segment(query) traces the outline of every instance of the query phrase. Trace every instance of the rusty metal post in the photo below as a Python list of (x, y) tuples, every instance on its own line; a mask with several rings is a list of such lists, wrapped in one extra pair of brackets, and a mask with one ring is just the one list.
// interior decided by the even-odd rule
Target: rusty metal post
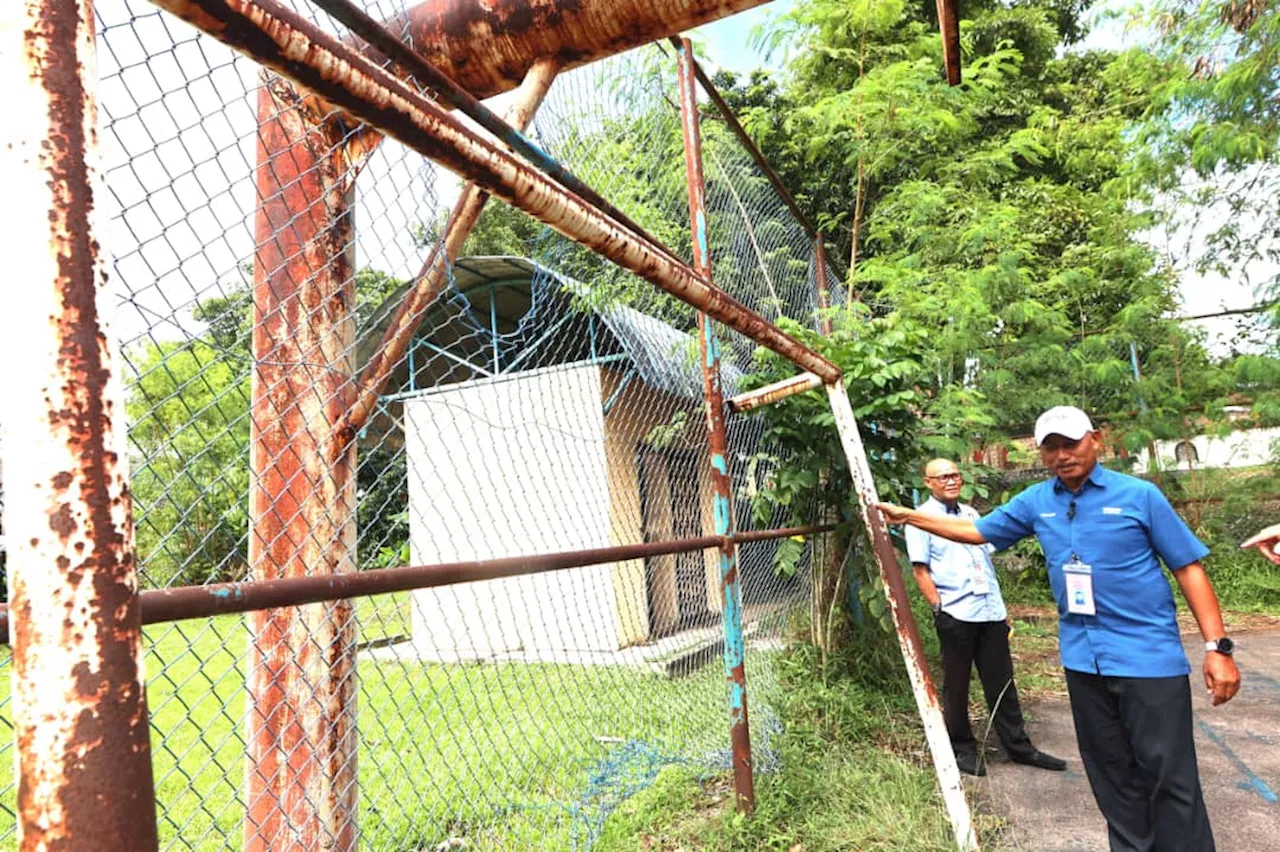
[(958, 848), (963, 851), (975, 852), (979, 849), (970, 811), (934, 685), (926, 661), (918, 629), (911, 610), (897, 555), (880, 514), (875, 508), (878, 496), (852, 408), (841, 380), (826, 386), (835, 422), (848, 463), (862, 518), (871, 541), (901, 650)]
[(358, 52), (272, 0), (152, 0), (199, 29), (250, 56), (379, 129), (610, 260), (829, 382), (839, 377), (839, 369), (756, 313), (711, 285), (649, 241), (640, 238), (507, 151), (469, 129), (438, 105), (360, 56)]
[(955, 86), (961, 82), (961, 47), (958, 16), (958, 0), (936, 0), (936, 6), (943, 51), (943, 58), (948, 85)]
[[(719, 346), (712, 319), (700, 311), (698, 315), (700, 348), (711, 467), (715, 533), (726, 537), (719, 554), (725, 667), (728, 686), (731, 743), (737, 807), (740, 812), (751, 813), (755, 805), (752, 757), (750, 739), (740, 591), (737, 574), (737, 558), (733, 539), (733, 506), (721, 379)], [(695, 269), (706, 282), (712, 281), (696, 82), (694, 78), (692, 48), (688, 39), (682, 39), (678, 53), (680, 101)]]
[[(377, 349), (361, 373), (357, 398), (345, 424), (347, 436), (354, 438), (372, 414), (385, 384), (403, 357), (425, 313), (448, 282), (449, 270), (472, 231), (490, 195), (473, 183), (467, 183), (463, 188), (447, 222), (442, 243), (434, 248), (416, 277), (415, 284), (398, 307)], [(533, 64), (505, 116), (507, 122), (518, 131), (525, 130), (558, 74), (559, 62), (553, 58)]]
[(830, 336), (832, 332), (832, 325), (829, 313), (830, 305), (830, 298), (826, 267), (825, 246), (822, 234), (818, 233), (814, 241), (814, 252), (815, 274), (817, 290), (817, 300), (819, 311), (819, 329), (824, 336)]
[[(335, 575), (292, 577), (261, 581), (246, 581), (145, 590), (139, 595), (143, 625), (290, 606), (542, 573), (721, 547), (723, 536), (697, 537), (484, 560), (383, 569), (372, 569)], [(834, 531), (833, 523), (796, 527), (741, 531), (732, 536), (733, 543), (740, 545)], [(10, 643), (8, 607), (0, 604), (0, 644)]]
[[(344, 573), (355, 569), (355, 445), (339, 428), (353, 399), (354, 293), (350, 179), (337, 127), (306, 111), (294, 86), (272, 76), (259, 91), (256, 183), (259, 195), (255, 227), (251, 457), (249, 568), (257, 580)], [(355, 850), (357, 839), (355, 628), (350, 600), (253, 613), (248, 617), (245, 850), (312, 849)]]
[(29, 0), (5, 5), (0, 21), (7, 42), (0, 51), (9, 88), (13, 169), (7, 170), (8, 189), (25, 210), (9, 220), (7, 260), (25, 282), (21, 294), (7, 304), (5, 338), (15, 356), (6, 375), (4, 463), (5, 521), (13, 619), (13, 720), (17, 776), (17, 845), (22, 851), (121, 852), (158, 848), (148, 715), (142, 672), (142, 640), (126, 454), (123, 394), (115, 368), (116, 355), (102, 309), (110, 300), (97, 223), (102, 196), (99, 177), (94, 16), (92, 0)]
[(729, 409), (736, 413), (741, 413), (780, 401), (822, 386), (824, 382), (812, 373), (802, 373), (760, 388), (739, 394), (728, 401)]
[(537, 58), (559, 56), (567, 69), (584, 65), (763, 4), (769, 0), (519, 0), (480, 3), (475, 0), (425, 0), (390, 22), (387, 27), (396, 33), (404, 29), (417, 50), (430, 63), (479, 98), (486, 98), (514, 88)]

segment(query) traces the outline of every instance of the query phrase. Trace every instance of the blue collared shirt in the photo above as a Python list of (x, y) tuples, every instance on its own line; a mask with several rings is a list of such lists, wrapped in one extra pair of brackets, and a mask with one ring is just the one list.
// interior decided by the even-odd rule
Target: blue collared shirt
[[(1173, 572), (1201, 559), (1210, 551), (1189, 529), (1156, 486), (1141, 479), (1105, 469), (1098, 464), (1083, 483), (1078, 494), (1071, 493), (1057, 478), (1032, 486), (976, 522), (979, 532), (999, 550), (1033, 534), (1038, 538), (1047, 560), (1050, 581), (1060, 616), (1059, 645), (1063, 668), (1075, 671), (1125, 677), (1168, 677), (1186, 675), (1191, 670), (1180, 640), (1173, 594), (1157, 557)], [(1096, 616), (1071, 614), (1067, 612), (1063, 566), (1074, 555), (1090, 566)]]
[[(945, 539), (908, 525), (905, 529), (908, 556), (912, 563), (926, 566), (937, 589), (943, 611), (959, 621), (972, 622), (1004, 621), (1007, 614), (990, 554), (993, 549), (990, 545), (966, 545)], [(948, 514), (945, 505), (933, 497), (917, 508), (919, 512), (941, 515)], [(971, 520), (977, 520), (979, 515), (971, 506), (958, 504), (959, 516)], [(975, 567), (981, 571), (986, 580), (986, 591), (980, 590), (975, 573)]]

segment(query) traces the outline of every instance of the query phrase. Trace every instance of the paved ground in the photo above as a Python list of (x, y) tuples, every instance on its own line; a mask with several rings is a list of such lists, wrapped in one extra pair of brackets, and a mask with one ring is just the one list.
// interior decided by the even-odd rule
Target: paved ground
[[(1280, 630), (1238, 634), (1237, 660), (1244, 680), (1238, 697), (1220, 708), (1211, 707), (1199, 676), (1198, 663), (1203, 657), (1198, 635), (1185, 637), (1194, 672), (1192, 681), (1196, 722), (1196, 748), (1206, 800), (1219, 851), (1223, 852), (1280, 850)], [(1066, 773), (1050, 773), (1004, 762), (993, 756), (987, 778), (969, 780), (986, 808), (1009, 819), (1011, 826), (1001, 845), (1005, 849), (1047, 852), (1090, 852), (1108, 849), (1104, 822), (1094, 802), (1078, 755), (1069, 708), (1065, 700), (1048, 700), (1027, 707), (1033, 741), (1043, 750), (1069, 760)]]

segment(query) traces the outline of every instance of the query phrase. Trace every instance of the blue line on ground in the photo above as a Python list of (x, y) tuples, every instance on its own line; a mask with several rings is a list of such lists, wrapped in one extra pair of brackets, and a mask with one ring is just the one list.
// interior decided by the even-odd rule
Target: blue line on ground
[(1267, 785), (1265, 781), (1256, 775), (1214, 729), (1198, 718), (1195, 725), (1213, 742), (1244, 777), (1249, 787), (1266, 801), (1272, 804), (1280, 803), (1280, 797)]

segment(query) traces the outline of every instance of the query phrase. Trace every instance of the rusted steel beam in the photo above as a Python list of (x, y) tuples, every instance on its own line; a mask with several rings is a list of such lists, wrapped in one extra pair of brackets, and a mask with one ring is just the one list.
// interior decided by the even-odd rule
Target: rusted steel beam
[(6, 340), (20, 341), (21, 362), (8, 369), (4, 445), (5, 528), (13, 614), (12, 717), (17, 779), (16, 810), (17, 849), (75, 852), (120, 852), (157, 849), (148, 713), (141, 664), (141, 629), (127, 464), (125, 412), (113, 341), (103, 318), (111, 299), (96, 223), (102, 204), (95, 63), (94, 9), (91, 0), (27, 0), (0, 14), (15, 43), (0, 52), (10, 82), (5, 109), (12, 120), (9, 148), (19, 167), (6, 172), (6, 187), (25, 209), (7, 220), (6, 260), (21, 272), (22, 292), (5, 306)]
[(354, 51), (272, 0), (152, 0), (217, 39), (249, 55), (395, 138), (605, 257), (829, 382), (838, 378), (838, 368), (666, 254), (660, 247), (638, 238), (593, 207), (509, 153), (460, 124), (451, 115)]
[(384, 55), (400, 65), (413, 78), (432, 89), (445, 101), (457, 108), (504, 143), (512, 150), (569, 190), (575, 193), (638, 236), (665, 250), (672, 258), (676, 257), (643, 228), (601, 196), (520, 131), (500, 118), (464, 89), (421, 57), (409, 46), (349, 0), (311, 0), (314, 4), (325, 10)]
[[(477, 222), (490, 195), (472, 183), (464, 186), (446, 225), (443, 242), (434, 247), (415, 279), (415, 284), (398, 307), (378, 347), (361, 373), (356, 401), (346, 419), (343, 427), (345, 439), (353, 441), (373, 413), (386, 383), (404, 356), (426, 312), (449, 281), (449, 270)], [(558, 67), (556, 60), (541, 60), (531, 68), (507, 113), (507, 120), (513, 128), (523, 130), (531, 120), (557, 75)]]
[[(817, 238), (817, 229), (807, 215), (803, 212), (753, 140), (740, 123), (731, 107), (725, 101), (699, 63), (694, 62), (694, 70), (697, 80), (713, 103), (728, 126), (779, 195), (782, 200), (804, 229), (811, 240)], [(679, 50), (682, 42), (680, 38), (672, 37), (669, 41)]]
[(824, 336), (830, 336), (832, 332), (832, 322), (829, 314), (830, 304), (829, 286), (827, 277), (825, 247), (823, 235), (819, 232), (814, 241), (814, 252), (815, 274), (817, 290), (817, 300), (819, 312), (819, 329)]
[(815, 389), (823, 385), (822, 379), (811, 373), (803, 373), (739, 395), (728, 400), (729, 409), (737, 413), (741, 413), (786, 399), (792, 396)]
[[(308, 604), (484, 580), (512, 577), (719, 547), (723, 539), (718, 535), (604, 548), (477, 561), (363, 571), (337, 575), (299, 577), (147, 590), (140, 592), (141, 624), (146, 625)], [(836, 529), (832, 524), (735, 532), (732, 538), (739, 546), (780, 539), (820, 534)], [(0, 644), (9, 644), (10, 611), (0, 604)]]
[[(719, 554), (725, 671), (728, 688), (731, 745), (737, 809), (744, 813), (752, 813), (755, 803), (754, 787), (737, 555), (733, 540), (733, 495), (725, 424), (719, 343), (711, 317), (699, 311), (699, 342), (711, 469), (711, 484), (715, 532), (725, 538)], [(705, 184), (700, 127), (692, 47), (688, 39), (680, 39), (678, 51), (678, 80), (695, 271), (706, 281), (712, 283), (712, 266), (709, 254), (709, 229), (705, 201)]]
[(970, 811), (933, 682), (926, 661), (920, 636), (911, 608), (896, 552), (880, 514), (875, 508), (879, 497), (849, 400), (842, 381), (826, 385), (835, 422), (848, 463), (863, 522), (871, 542), (899, 643), (958, 849), (976, 851), (979, 847)]
[(747, 544), (784, 538), (802, 537), (830, 532), (837, 528), (837, 524), (816, 524), (804, 526), (753, 531), (738, 531), (733, 534), (732, 539), (739, 546)]
[(961, 82), (961, 49), (958, 19), (958, 0), (936, 0), (936, 5), (943, 50), (944, 65), (949, 85), (956, 86)]
[(514, 88), (537, 58), (556, 57), (566, 69), (584, 65), (760, 5), (769, 0), (525, 0), (486, 2), (480, 0), (427, 0), (388, 24), (392, 32), (405, 28), (415, 49), (431, 64), (480, 99)]
[[(259, 91), (253, 313), (252, 341), (254, 357), (250, 429), (249, 560), (251, 575), (260, 580), (344, 573), (355, 569), (355, 443), (342, 438), (338, 429), (354, 398), (354, 250), (350, 180), (340, 127), (309, 111), (294, 87), (273, 75)], [(355, 626), (350, 601), (250, 614), (246, 669), (246, 801), (243, 849), (320, 848), (346, 852), (357, 845)]]

